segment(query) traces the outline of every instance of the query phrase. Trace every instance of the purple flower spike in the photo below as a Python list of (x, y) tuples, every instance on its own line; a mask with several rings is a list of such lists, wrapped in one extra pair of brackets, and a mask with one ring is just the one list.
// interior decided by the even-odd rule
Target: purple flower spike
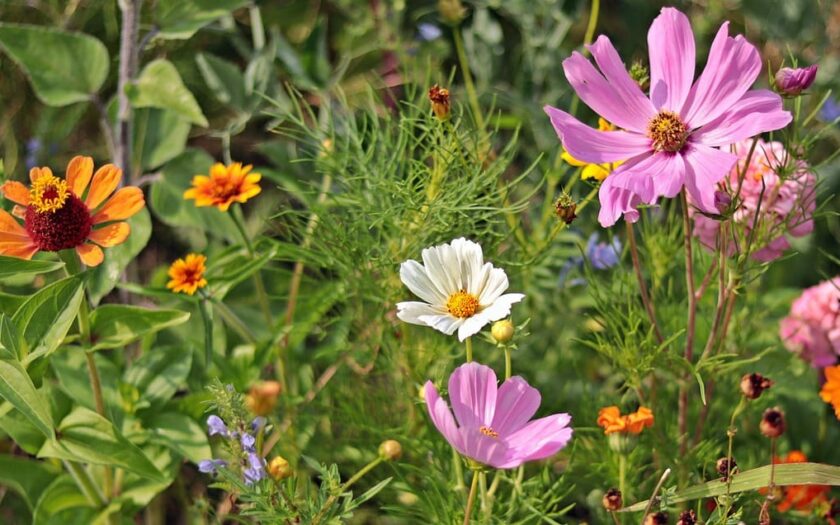
[(796, 96), (812, 85), (816, 77), (818, 66), (815, 64), (805, 68), (782, 68), (775, 74), (775, 82), (777, 90), (783, 95), (788, 96)]
[(203, 460), (198, 463), (198, 470), (203, 473), (216, 474), (219, 468), (223, 467), (227, 465), (226, 461), (219, 459), (210, 459), (208, 460)]
[(264, 459), (254, 452), (248, 453), (248, 467), (243, 472), (245, 483), (249, 485), (264, 478), (265, 476), (265, 463)]
[(244, 432), (241, 436), (241, 441), (242, 449), (247, 452), (251, 452), (254, 451), (255, 442), (255, 438), (251, 435)]
[(221, 435), (225, 437), (229, 437), (230, 433), (222, 419), (215, 415), (210, 415), (207, 420), (208, 429), (209, 429), (208, 433), (210, 436), (217, 435)]
[(266, 418), (261, 416), (256, 416), (253, 420), (250, 425), (251, 428), (253, 432), (257, 432), (259, 428), (265, 426), (266, 422)]
[(480, 463), (500, 469), (512, 469), (528, 461), (543, 459), (554, 455), (570, 441), (573, 431), (569, 426), (571, 419), (569, 414), (557, 414), (531, 421), (541, 402), (540, 393), (519, 376), (511, 378), (498, 387), (496, 375), (490, 367), (473, 362), (459, 366), (450, 377), (448, 386), (452, 411), (441, 397), (430, 380), (425, 386), (425, 399), (430, 416), (435, 426), (452, 446), (463, 455)]

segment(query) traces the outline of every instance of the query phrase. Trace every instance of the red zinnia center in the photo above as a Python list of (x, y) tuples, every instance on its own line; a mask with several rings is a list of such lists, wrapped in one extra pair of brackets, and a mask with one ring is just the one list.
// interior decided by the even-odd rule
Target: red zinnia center
[[(32, 239), (41, 251), (58, 251), (77, 247), (84, 243), (92, 229), (92, 217), (86, 205), (73, 192), (68, 192), (61, 207), (53, 211), (41, 212), (31, 205), (26, 210), (24, 226)], [(58, 197), (58, 190), (49, 188), (44, 191), (44, 197), (49, 199)], [(55, 192), (54, 196), (50, 196), (50, 192)]]

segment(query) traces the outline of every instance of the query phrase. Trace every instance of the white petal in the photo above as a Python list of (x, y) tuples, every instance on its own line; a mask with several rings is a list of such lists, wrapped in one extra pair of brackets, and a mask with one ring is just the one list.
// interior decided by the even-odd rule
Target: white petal
[(431, 327), (447, 335), (451, 335), (464, 323), (464, 319), (458, 318), (448, 314), (437, 314), (435, 315), (425, 315), (420, 317), (419, 320)]
[(428, 303), (433, 304), (445, 304), (448, 296), (443, 294), (440, 290), (438, 284), (432, 281), (424, 267), (414, 260), (410, 260), (401, 264), (400, 269), (400, 277), (402, 281), (409, 289), (413, 293)]
[(422, 325), (427, 325), (427, 323), (419, 318), (423, 316), (438, 315), (442, 312), (432, 306), (422, 302), (402, 302), (397, 304), (397, 317), (403, 321), (408, 323)]
[(509, 316), (512, 304), (519, 302), (526, 296), (517, 292), (500, 296), (490, 305), (483, 309), (479, 314), (484, 316), (490, 321), (496, 321)]
[(484, 264), (474, 274), (470, 276), (467, 288), (467, 291), (475, 297), (480, 298), (482, 292), (486, 286), (491, 274), (493, 270), (493, 265), (489, 262)]
[(484, 326), (490, 322), (490, 319), (482, 312), (467, 318), (458, 331), (458, 339), (463, 342), (467, 338), (479, 332)]
[(480, 292), (479, 298), (479, 302), (483, 307), (492, 303), (509, 287), (509, 282), (504, 270), (497, 268), (491, 268), (486, 284)]
[(466, 290), (470, 291), (470, 282), (473, 276), (479, 272), (483, 264), (483, 254), (481, 246), (473, 242), (462, 238), (452, 240), (452, 247), (458, 258), (461, 275), (463, 276), (462, 284)]
[(461, 289), (459, 276), (457, 259), (448, 244), (427, 248), (422, 251), (422, 257), (426, 271), (430, 278), (436, 285), (439, 290), (444, 293), (447, 297)]

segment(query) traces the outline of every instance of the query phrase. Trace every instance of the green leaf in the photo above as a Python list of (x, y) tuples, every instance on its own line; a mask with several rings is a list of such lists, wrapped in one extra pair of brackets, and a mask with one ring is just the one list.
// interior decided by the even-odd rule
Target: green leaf
[(4, 256), (0, 256), (0, 279), (11, 277), (19, 277), (27, 275), (37, 275), (58, 270), (64, 266), (63, 262), (54, 261), (32, 260), (26, 260), (13, 257)]
[(42, 432), (17, 410), (14, 410), (11, 404), (4, 402), (0, 408), (0, 413), (4, 413), (0, 418), (0, 429), (6, 434), (23, 450), (28, 454), (35, 455), (42, 446), (46, 440)]
[(162, 480), (162, 475), (140, 449), (120, 434), (108, 420), (87, 408), (77, 407), (59, 423), (57, 439), (47, 441), (38, 453), (38, 457), (52, 457), (74, 461), (120, 467), (144, 477), (155, 480)]
[(233, 63), (210, 54), (200, 53), (196, 56), (196, 62), (204, 80), (215, 96), (220, 102), (239, 109), (244, 108), (246, 99), (244, 77), (238, 66)]
[(86, 100), (100, 89), (108, 74), (109, 58), (106, 47), (97, 39), (85, 34), (38, 26), (6, 23), (0, 23), (0, 45), (25, 72), (29, 78), (35, 93), (41, 101), (50, 106), (62, 106)]
[(248, 3), (248, 0), (157, 0), (156, 21), (160, 30), (159, 34), (162, 38), (175, 39), (189, 39), (201, 28), (228, 14), (232, 11)]
[(89, 271), (88, 293), (91, 300), (95, 305), (114, 288), (122, 273), (127, 266), (139, 254), (149, 241), (151, 234), (151, 219), (148, 211), (144, 208), (128, 220), (132, 232), (125, 243), (105, 250), (105, 259), (102, 264)]
[(186, 380), (192, 364), (192, 351), (181, 346), (158, 347), (152, 352), (146, 353), (131, 365), (125, 375), (125, 382), (134, 386), (142, 393), (141, 398), (153, 405), (163, 403), (169, 400), (178, 389), (186, 385)]
[(147, 426), (151, 429), (153, 436), (152, 440), (170, 448), (193, 463), (197, 463), (202, 460), (211, 458), (212, 454), (205, 431), (194, 421), (184, 414), (176, 413), (166, 413), (156, 415), (147, 422)]
[(178, 310), (156, 310), (124, 305), (102, 305), (91, 313), (91, 330), (93, 345), (92, 350), (120, 348), (148, 334), (157, 332), (166, 328), (186, 322), (189, 318), (190, 313)]
[(204, 127), (208, 127), (208, 122), (196, 100), (190, 91), (184, 84), (179, 73), (172, 63), (164, 59), (158, 59), (147, 64), (135, 82), (127, 87), (128, 95), (133, 106), (138, 108), (153, 107), (172, 111), (188, 121)]
[(16, 310), (26, 301), (27, 297), (25, 296), (16, 295), (0, 292), (0, 312), (9, 316), (13, 316)]
[(60, 469), (53, 465), (43, 462), (16, 456), (0, 455), (0, 484), (5, 485), (19, 494), (31, 511), (45, 489), (54, 478), (61, 473)]
[(34, 294), (17, 310), (12, 318), (25, 345), (22, 353), (23, 363), (27, 365), (36, 359), (50, 354), (60, 345), (72, 325), (84, 296), (83, 283), (81, 278), (74, 276), (53, 283), (43, 288)]
[(134, 163), (142, 167), (143, 172), (154, 170), (182, 153), (185, 149), (191, 127), (190, 123), (173, 111), (151, 108), (137, 108), (134, 113), (134, 132), (133, 136), (134, 148)]
[[(80, 491), (73, 480), (69, 475), (62, 475), (48, 485), (39, 498), (33, 516), (33, 525), (59, 523), (66, 524), (85, 523), (89, 523), (93, 513), (92, 505)], [(66, 512), (74, 509), (78, 512), (72, 513)]]
[[(802, 463), (776, 464), (774, 472), (774, 483), (779, 486), (798, 485), (817, 485), (840, 486), (840, 466), (806, 462)], [(772, 465), (768, 465), (733, 475), (730, 490), (731, 494), (768, 487)], [(727, 484), (719, 479), (694, 486), (679, 492), (675, 496), (668, 499), (669, 503), (677, 503), (704, 498), (720, 496), (727, 494)], [(648, 500), (624, 508), (619, 512), (633, 512), (642, 511), (647, 507)]]

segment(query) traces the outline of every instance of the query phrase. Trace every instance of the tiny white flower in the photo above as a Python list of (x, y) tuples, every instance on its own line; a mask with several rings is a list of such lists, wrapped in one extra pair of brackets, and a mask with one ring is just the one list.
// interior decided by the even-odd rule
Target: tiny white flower
[(400, 273), (401, 281), (422, 300), (397, 303), (397, 316), (405, 322), (428, 326), (451, 336), (457, 329), (460, 342), (477, 333), (487, 324), (510, 315), (511, 305), (524, 299), (524, 294), (515, 293), (503, 294), (510, 284), (504, 271), (484, 261), (481, 246), (462, 237), (449, 243), (422, 250), (423, 265), (412, 259), (401, 264)]

